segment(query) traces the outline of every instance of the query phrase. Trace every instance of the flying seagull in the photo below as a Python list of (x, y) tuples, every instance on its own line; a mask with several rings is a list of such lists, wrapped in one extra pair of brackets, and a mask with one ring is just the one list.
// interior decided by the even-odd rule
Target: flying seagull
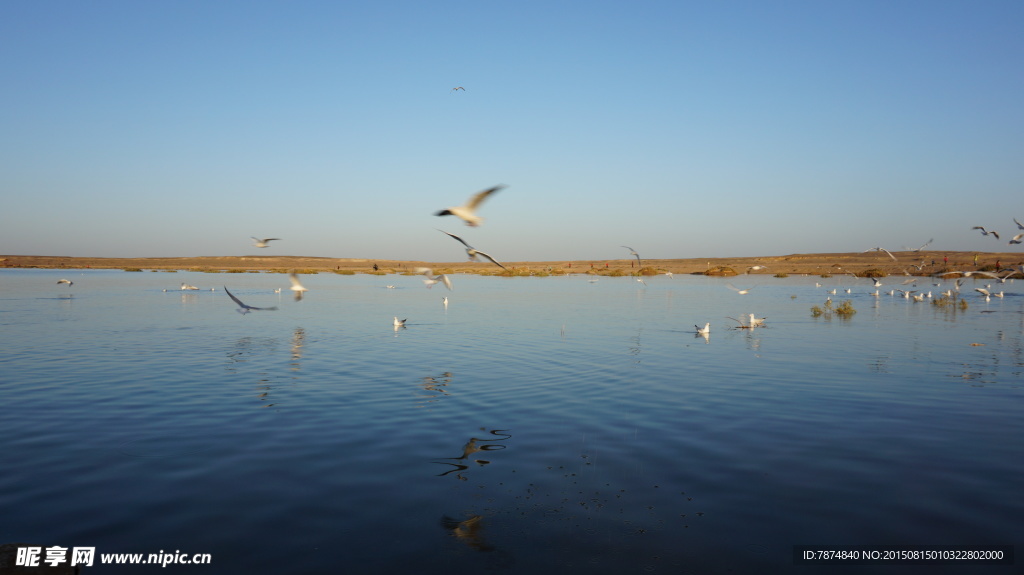
[(255, 237), (251, 237), (254, 241), (253, 246), (260, 248), (264, 248), (269, 247), (268, 242), (273, 241), (280, 240), (280, 238), (263, 238), (263, 239)]
[(1024, 230), (1024, 225), (1015, 218), (1013, 218), (1014, 223), (1018, 226), (1018, 229), (1020, 229)]
[(61, 279), (56, 282), (58, 284), (64, 284), (73, 285), (73, 281), (66, 279)]
[(428, 288), (432, 288), (435, 283), (442, 282), (450, 290), (452, 290), (452, 283), (446, 274), (441, 274), (434, 276), (431, 268), (418, 267), (414, 271), (418, 274), (425, 275), (424, 283)]
[(914, 249), (905, 246), (904, 250), (908, 251), (919, 252), (931, 244), (934, 240), (934, 237), (927, 242), (918, 248)]
[(1018, 234), (1011, 239), (1008, 243), (1009, 245), (1018, 244), (1022, 243), (1022, 238), (1024, 238), (1024, 233), (1020, 233), (1022, 234)]
[(436, 216), (442, 216), (453, 215), (465, 221), (468, 226), (475, 227), (479, 226), (483, 222), (483, 218), (476, 216), (475, 211), (479, 206), (489, 195), (502, 189), (507, 186), (499, 185), (478, 193), (471, 197), (464, 206), (450, 207), (435, 213)]
[(489, 255), (472, 247), (464, 240), (458, 236), (442, 230), (438, 230), (453, 238), (466, 246), (466, 252), (470, 261), (477, 261), (476, 257), (481, 256), (491, 261), (503, 269), (508, 269)]
[(251, 306), (245, 304), (241, 301), (229, 291), (225, 285), (224, 289), (227, 294), (239, 307), (236, 311), (241, 314), (245, 315), (251, 311), (258, 310), (264, 310), (268, 311), (273, 310), (277, 310), (277, 307), (263, 308)]
[(457, 86), (459, 87), (455, 87), (451, 90), (452, 92), (460, 90), (465, 91), (465, 88), (461, 86)]
[(641, 259), (639, 255), (633, 248), (626, 246), (620, 246), (629, 250), (631, 255), (635, 256), (637, 259), (639, 268), (640, 267), (642, 267), (642, 263)]
[(980, 230), (982, 234), (986, 236), (988, 235), (992, 235), (998, 240), (1000, 235), (995, 231), (987, 231), (984, 227), (980, 226), (975, 226), (970, 229), (975, 230)]
[(767, 266), (759, 265), (755, 265), (748, 268), (746, 273), (750, 274), (749, 273), (751, 270), (758, 271), (765, 269), (767, 269)]
[(885, 252), (893, 261), (897, 261), (896, 260), (895, 256), (887, 250), (881, 247), (875, 247), (864, 251), (864, 252), (861, 253), (866, 253), (870, 251), (880, 251)]
[(294, 272), (289, 273), (289, 278), (292, 284), (290, 289), (295, 292), (295, 300), (299, 302), (302, 298), (305, 291), (309, 290), (301, 284), (298, 275)]
[(731, 289), (737, 292), (738, 294), (743, 295), (748, 294), (753, 287), (749, 288), (743, 289), (736, 288), (733, 284), (729, 283), (725, 284)]

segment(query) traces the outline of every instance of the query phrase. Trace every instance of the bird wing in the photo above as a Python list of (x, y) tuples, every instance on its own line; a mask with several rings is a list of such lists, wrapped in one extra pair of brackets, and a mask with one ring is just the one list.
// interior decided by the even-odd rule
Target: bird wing
[(455, 239), (464, 245), (468, 248), (473, 249), (472, 247), (461, 238), (458, 236), (442, 230), (437, 230), (442, 232), (446, 234)]
[(431, 268), (419, 267), (415, 267), (414, 270), (416, 274), (420, 274), (425, 275), (427, 276), (432, 275), (432, 270)]
[(289, 278), (294, 287), (305, 289), (300, 282), (299, 278), (298, 278), (297, 274), (294, 273), (290, 273), (292, 274), (289, 274)]
[(484, 257), (491, 261), (503, 269), (507, 270), (508, 269), (492, 257), (489, 255), (485, 253), (478, 250), (477, 249), (476, 254)]
[(992, 232), (988, 232), (992, 235), (998, 240), (999, 238), (999, 234), (995, 231), (990, 231)]
[(977, 291), (982, 294), (987, 296), (991, 294), (990, 293), (987, 289), (981, 288), (975, 288), (975, 291)]
[(1013, 218), (1013, 220), (1018, 227), (1018, 229), (1024, 229), (1024, 224), (1022, 224), (1015, 218)]
[(934, 240), (934, 238), (931, 239), (916, 250), (914, 251), (919, 251), (930, 245)]
[(499, 185), (480, 192), (471, 197), (465, 207), (471, 210), (476, 209), (489, 195), (502, 189), (507, 186)]
[(236, 304), (244, 309), (247, 309), (251, 306), (248, 306), (242, 302), (235, 296), (224, 286), (224, 290), (229, 296)]
[(448, 276), (444, 274), (440, 274), (442, 275), (438, 276), (441, 281), (443, 282), (447, 289), (452, 290), (452, 283)]

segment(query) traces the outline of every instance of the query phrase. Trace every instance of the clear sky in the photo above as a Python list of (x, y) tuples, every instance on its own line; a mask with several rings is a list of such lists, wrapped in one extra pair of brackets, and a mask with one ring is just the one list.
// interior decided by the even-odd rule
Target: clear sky
[[(919, 246), (934, 237), (933, 249), (1017, 251), (1007, 244), (1024, 212), (1024, 3), (1018, 0), (955, 1), (505, 1), (62, 1), (6, 0), (0, 11), (0, 254), (130, 257), (263, 254), (457, 261), (465, 257), (460, 245), (434, 229), (448, 230), (503, 261), (629, 258), (626, 244), (648, 259), (776, 255)], [(483, 227), (432, 214), (497, 183), (509, 186), (482, 205)], [(284, 238), (265, 249), (253, 248), (249, 236)], [(976, 224), (1000, 231), (1000, 242), (969, 229)]]

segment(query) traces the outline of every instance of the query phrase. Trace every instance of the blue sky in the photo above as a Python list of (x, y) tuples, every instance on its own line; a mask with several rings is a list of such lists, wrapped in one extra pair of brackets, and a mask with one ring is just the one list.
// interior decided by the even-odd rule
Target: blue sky
[[(1024, 3), (1017, 1), (496, 2), (10, 1), (0, 3), (0, 194), (0, 254), (125, 257), (270, 254), (440, 261), (461, 261), (462, 247), (434, 229), (453, 232), (503, 261), (628, 258), (624, 243), (646, 258), (725, 257), (915, 247), (934, 237), (933, 249), (1017, 251), (1005, 242), (1024, 216)], [(482, 205), (483, 227), (431, 215), (498, 183), (509, 186)], [(263, 250), (252, 247), (249, 236), (284, 238)], [(976, 224), (1000, 231), (1002, 242), (971, 230)]]

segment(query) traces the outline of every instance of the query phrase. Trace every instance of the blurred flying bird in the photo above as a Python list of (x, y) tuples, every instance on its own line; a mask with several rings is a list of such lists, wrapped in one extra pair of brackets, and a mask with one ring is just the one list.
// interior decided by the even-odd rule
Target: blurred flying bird
[(251, 306), (245, 304), (241, 301), (229, 291), (225, 285), (224, 289), (227, 294), (239, 307), (236, 311), (244, 315), (251, 311), (258, 310), (276, 310), (279, 308), (275, 307), (263, 308)]
[(64, 284), (73, 285), (73, 281), (66, 279), (61, 279), (56, 282), (58, 284)]
[(450, 290), (452, 290), (452, 283), (446, 274), (440, 274), (436, 276), (432, 276), (433, 273), (431, 268), (418, 267), (414, 269), (415, 273), (420, 274), (425, 276), (424, 283), (428, 288), (432, 288), (435, 283), (442, 282)]
[(641, 259), (639, 255), (633, 248), (626, 246), (620, 246), (629, 250), (631, 255), (635, 256), (638, 262), (638, 266), (642, 268), (642, 263)]
[(881, 251), (886, 253), (889, 257), (895, 261), (896, 261), (896, 259), (894, 255), (887, 250), (881, 247), (875, 247), (864, 251), (864, 252), (861, 253), (866, 253), (870, 251)]
[(984, 227), (980, 226), (975, 226), (970, 229), (975, 230), (980, 230), (982, 234), (986, 236), (988, 235), (992, 235), (998, 240), (1000, 235), (995, 231), (987, 231)]
[(754, 288), (752, 287), (750, 288), (740, 289), (736, 287), (730, 283), (725, 284), (731, 289), (737, 292), (738, 294), (743, 295), (747, 294)]
[(477, 261), (476, 257), (481, 256), (491, 261), (503, 269), (508, 269), (488, 254), (478, 250), (469, 245), (467, 242), (458, 236), (442, 230), (438, 230), (453, 238), (466, 246), (466, 252), (470, 261)]
[(435, 213), (436, 216), (442, 216), (453, 215), (465, 221), (468, 226), (475, 227), (482, 224), (484, 218), (474, 215), (480, 204), (490, 195), (502, 189), (507, 186), (499, 185), (478, 193), (471, 197), (467, 203), (463, 206), (450, 207)]
[(255, 237), (251, 237), (254, 241), (253, 245), (256, 247), (263, 248), (269, 247), (268, 242), (273, 241), (280, 240), (280, 238), (263, 238), (263, 239)]
[(305, 291), (308, 291), (307, 288), (302, 285), (298, 276), (294, 271), (289, 274), (289, 278), (292, 284), (291, 289), (295, 294), (295, 301), (300, 301), (302, 298)]

